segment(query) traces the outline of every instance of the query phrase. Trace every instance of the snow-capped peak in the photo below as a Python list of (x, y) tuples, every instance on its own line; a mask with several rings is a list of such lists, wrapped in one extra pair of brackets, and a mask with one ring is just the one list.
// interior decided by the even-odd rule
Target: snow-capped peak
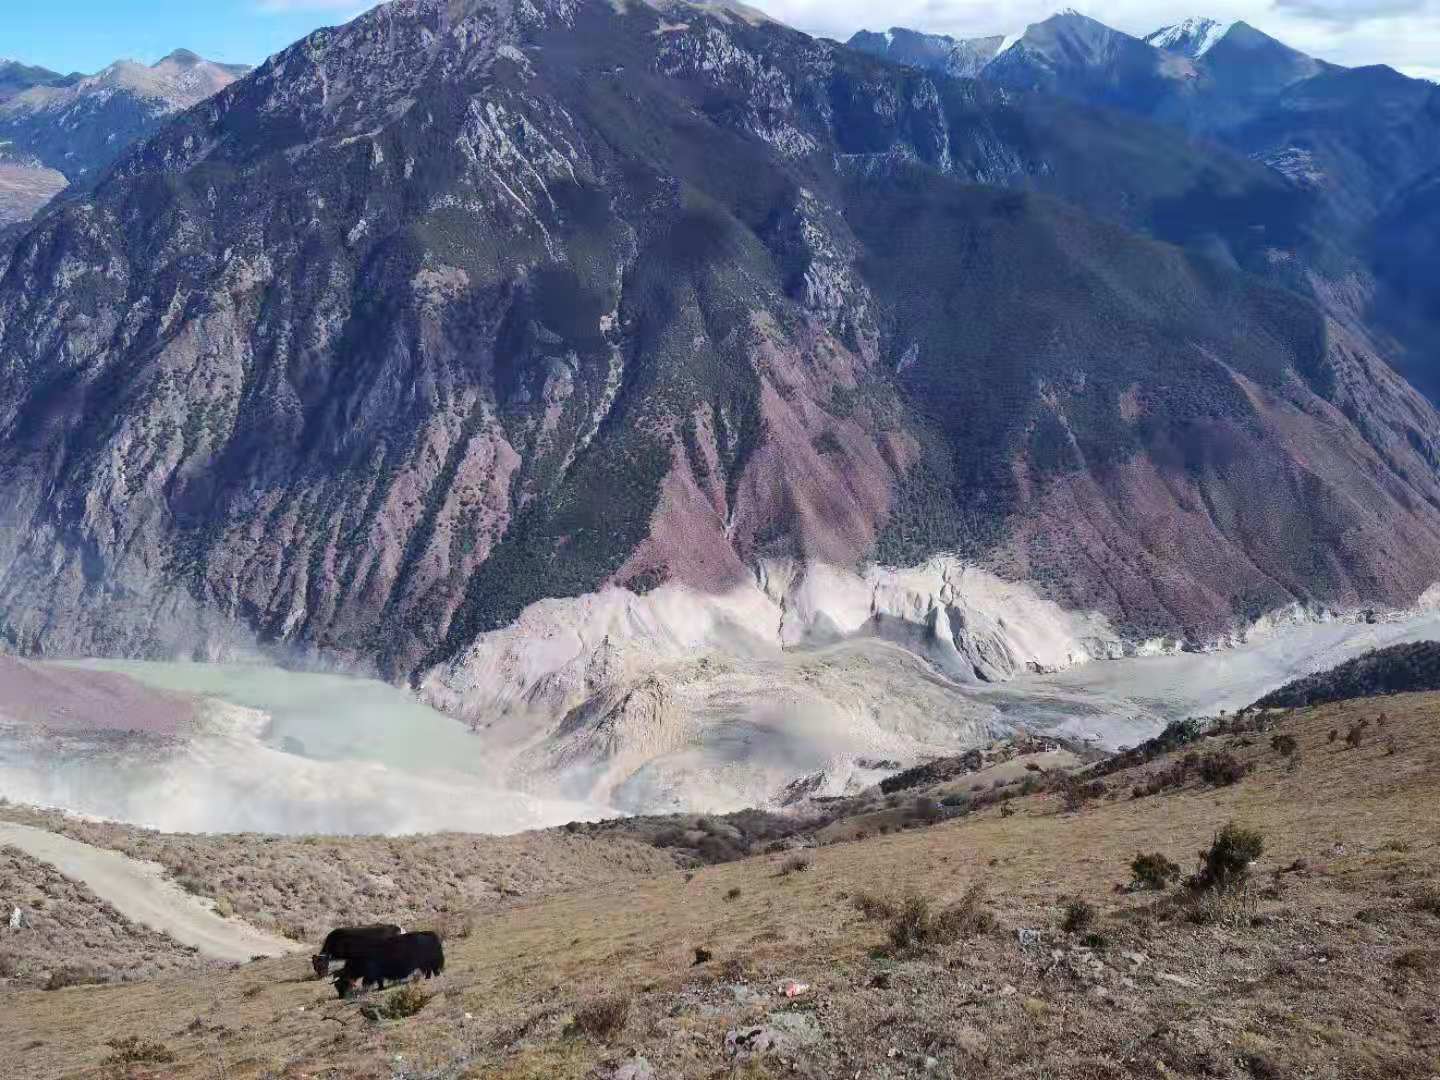
[(1190, 17), (1179, 23), (1162, 28), (1145, 37), (1146, 42), (1158, 48), (1184, 54), (1193, 58), (1198, 58), (1206, 53), (1226, 35), (1233, 24), (1203, 17)]

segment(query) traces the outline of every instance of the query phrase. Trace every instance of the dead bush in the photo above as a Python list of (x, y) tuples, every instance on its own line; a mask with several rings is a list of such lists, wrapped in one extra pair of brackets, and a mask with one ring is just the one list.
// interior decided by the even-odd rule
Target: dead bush
[(463, 940), (470, 937), (474, 929), (474, 916), (468, 912), (446, 912), (441, 915), (436, 922), (435, 931), (443, 942), (454, 940)]
[(607, 1041), (620, 1033), (628, 1023), (632, 1002), (628, 995), (616, 994), (597, 998), (580, 1006), (574, 1014), (573, 1028), (580, 1033), (598, 1040)]
[(1432, 885), (1427, 885), (1418, 892), (1415, 898), (1415, 905), (1418, 910), (1440, 918), (1440, 886)]
[(1287, 734), (1277, 734), (1271, 738), (1271, 748), (1283, 756), (1292, 756), (1298, 748), (1298, 742), (1294, 736)]
[(935, 799), (922, 796), (915, 800), (913, 811), (916, 818), (922, 822), (932, 824), (942, 819), (944, 814), (940, 805)]
[(860, 891), (854, 897), (852, 903), (859, 912), (867, 918), (878, 921), (889, 919), (895, 915), (896, 911), (895, 905), (887, 898), (865, 891)]
[(0, 953), (0, 978), (13, 978), (18, 974), (19, 968), (19, 959), (12, 954), (8, 953)]
[(110, 1040), (105, 1044), (112, 1052), (105, 1060), (105, 1064), (113, 1066), (122, 1066), (134, 1064), (169, 1064), (176, 1060), (175, 1054), (163, 1043), (132, 1035)]
[(1181, 913), (1188, 922), (1203, 926), (1223, 926), (1233, 929), (1240, 929), (1252, 924), (1258, 910), (1258, 896), (1250, 881), (1241, 879), (1223, 886), (1184, 893), (1179, 901)]
[(1394, 961), (1394, 966), (1399, 970), (1412, 972), (1425, 978), (1433, 974), (1440, 973), (1440, 954), (1432, 950), (1413, 948), (1404, 951), (1397, 955)]
[(785, 859), (780, 868), (780, 876), (787, 876), (794, 873), (806, 872), (812, 868), (812, 858), (806, 854), (797, 854)]
[(65, 965), (52, 971), (44, 988), (48, 991), (55, 991), (70, 987), (103, 984), (107, 980), (93, 968), (87, 965)]
[(1086, 782), (1072, 775), (1066, 775), (1060, 781), (1060, 793), (1065, 810), (1069, 812), (1077, 812), (1090, 802), (1105, 795), (1107, 790), (1103, 781), (1097, 780)]
[(974, 936), (987, 930), (993, 925), (993, 918), (984, 907), (985, 893), (983, 885), (977, 884), (969, 889), (959, 901), (938, 912), (934, 912), (929, 899), (914, 893), (903, 899), (890, 920), (888, 935), (892, 947), (898, 950), (947, 944)]
[(1225, 750), (1205, 755), (1201, 760), (1197, 770), (1202, 780), (1214, 786), (1228, 786), (1241, 782), (1249, 769), (1233, 755)]

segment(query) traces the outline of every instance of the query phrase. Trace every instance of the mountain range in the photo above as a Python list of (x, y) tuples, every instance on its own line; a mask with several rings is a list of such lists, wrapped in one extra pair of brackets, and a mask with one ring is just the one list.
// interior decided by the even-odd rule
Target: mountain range
[[(33, 129), (33, 153), (86, 184), (6, 235), (0, 261), (0, 640), (19, 654), (219, 657), (254, 648), (375, 671), (472, 716), (500, 703), (612, 733), (671, 692), (655, 673), (662, 659), (881, 635), (903, 642), (958, 679), (997, 678), (1164, 642), (1204, 643), (1278, 611), (1412, 606), (1440, 579), (1440, 428), (1435, 385), (1433, 248), (1408, 229), (1436, 230), (1436, 88), (1382, 69), (1344, 70), (1306, 58), (1243, 25), (1175, 31), (1163, 49), (1072, 14), (1039, 23), (969, 76), (988, 49), (895, 32), (842, 45), (798, 33), (747, 8), (666, 0), (618, 8), (605, 0), (395, 0), (339, 28), (320, 30), (241, 77), (174, 56), (156, 80), (182, 79), (195, 103), (146, 115), (154, 131), (107, 159), (109, 140), (78, 140), (61, 153)], [(81, 82), (23, 90), (2, 107), (18, 142), (24, 115), (82, 116)]]
[(0, 61), (0, 192), (11, 189), (10, 199), (0, 193), (0, 226), (27, 219), (67, 184), (90, 182), (133, 143), (156, 131), (167, 119), (209, 97), (249, 70), (245, 66), (214, 64), (187, 50), (177, 50), (151, 66), (122, 59), (93, 75), (64, 75), (11, 61)]
[[(1030, 26), (976, 72), (978, 79), (1014, 90), (1035, 91), (1134, 114), (1220, 144), (1285, 176), (1294, 187), (1314, 193), (1325, 208), (1334, 248), (1356, 253), (1348, 270), (1327, 275), (1344, 281), (1359, 322), (1386, 339), (1387, 357), (1434, 400), (1440, 400), (1440, 364), (1435, 357), (1430, 286), (1423, 277), (1396, 278), (1394, 261), (1374, 260), (1376, 248), (1394, 252), (1395, 220), (1424, 222), (1406, 211), (1406, 200), (1440, 173), (1440, 87), (1381, 66), (1348, 69), (1309, 57), (1245, 23), (1192, 18), (1137, 39), (1070, 10)], [(926, 52), (904, 50), (909, 31), (890, 31), (895, 48), (882, 48), (884, 36), (856, 34), (851, 46), (933, 71), (951, 73), (938, 44)], [(948, 40), (950, 49), (989, 48), (992, 37), (967, 42)], [(1423, 248), (1438, 237), (1421, 232), (1404, 243)]]

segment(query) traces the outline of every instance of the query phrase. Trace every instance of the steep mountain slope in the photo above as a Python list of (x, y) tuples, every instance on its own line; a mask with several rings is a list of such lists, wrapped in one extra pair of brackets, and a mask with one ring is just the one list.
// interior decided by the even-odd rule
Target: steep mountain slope
[(168, 118), (214, 94), (249, 69), (212, 63), (187, 50), (177, 50), (150, 67), (123, 59), (92, 76), (35, 80), (25, 89), (0, 102), (0, 138), (17, 154), (26, 155), (63, 174), (72, 182), (95, 175), (135, 141), (153, 132)]
[[(298, 43), (122, 157), (94, 192), (45, 214), (0, 262), (0, 520), (0, 635), (20, 652), (219, 653), (255, 640), (418, 679), (460, 712), (506, 697), (564, 713), (636, 674), (618, 660), (628, 637), (732, 651), (880, 631), (945, 648), (991, 678), (1040, 662), (1025, 633), (1067, 617), (1033, 596), (1028, 607), (968, 605), (991, 578), (809, 588), (872, 557), (909, 566), (945, 551), (1039, 586), (1052, 601), (1099, 613), (1129, 639), (1164, 633), (1201, 636), (1282, 603), (1409, 603), (1434, 580), (1440, 543), (1440, 418), (1356, 336), (1301, 297), (1236, 268), (1306, 264), (1310, 197), (1258, 166), (1209, 154), (1127, 120), (886, 64), (760, 19), (713, 6), (402, 0)], [(630, 589), (578, 605), (529, 606), (610, 586)], [(1085, 653), (1076, 633), (1045, 663), (1067, 664)], [(620, 692), (610, 722), (647, 699)], [(835, 614), (838, 594), (856, 597), (857, 619)], [(506, 631), (529, 608), (523, 642)]]
[(1327, 64), (1290, 47), (1243, 21), (1238, 21), (1229, 25), (1203, 53), (1205, 71), (1214, 85), (1214, 91), (1232, 98), (1262, 98), (1334, 68)]
[(1434, 401), (1440, 401), (1440, 372), (1429, 344), (1427, 311), (1436, 305), (1434, 278), (1415, 278), (1397, 290), (1374, 261), (1373, 231), (1389, 231), (1400, 208), (1399, 195), (1440, 166), (1440, 93), (1434, 85), (1379, 66), (1349, 70), (1316, 60), (1241, 22), (1224, 25), (1208, 19), (1188, 19), (1150, 34), (1142, 42), (1071, 12), (1030, 27), (1024, 36), (980, 72), (980, 78), (1014, 89), (1039, 90), (1136, 114), (1225, 145), (1279, 173), (1325, 209), (1310, 231), (1326, 237), (1327, 253), (1287, 283), (1311, 294), (1329, 313), (1363, 337), (1375, 340)]
[(1435, 343), (1440, 337), (1440, 169), (1418, 179), (1388, 202), (1374, 223), (1370, 243), (1378, 285), (1374, 307), (1378, 323), (1395, 341), (1396, 366), (1433, 401), (1440, 401), (1440, 362)]
[(983, 78), (1013, 89), (1043, 91), (1091, 103), (1123, 108), (1149, 116), (1177, 96), (1187, 96), (1197, 73), (1189, 58), (1163, 51), (1071, 10), (1029, 26), (1017, 42), (996, 57), (982, 72)]
[(975, 78), (997, 54), (1005, 39), (1000, 35), (966, 39), (957, 39), (944, 35), (923, 34), (902, 28), (894, 28), (884, 33), (858, 32), (848, 41), (848, 47), (894, 62), (936, 71), (954, 77)]

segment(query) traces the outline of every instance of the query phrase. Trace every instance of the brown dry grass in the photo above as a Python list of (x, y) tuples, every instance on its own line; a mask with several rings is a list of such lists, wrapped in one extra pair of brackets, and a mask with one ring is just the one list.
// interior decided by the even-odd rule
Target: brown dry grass
[(25, 925), (15, 930), (0, 921), (0, 989), (7, 989), (148, 980), (169, 972), (212, 970), (214, 966), (166, 936), (134, 924), (81, 885), (13, 847), (0, 847), (0, 920), (7, 920), (15, 907), (22, 911)]
[(672, 868), (675, 862), (661, 851), (619, 835), (596, 838), (558, 830), (505, 837), (451, 834), (401, 838), (367, 837), (285, 837), (254, 835), (174, 835), (119, 824), (89, 821), (17, 806), (4, 806), (0, 817), (53, 829), (84, 842), (159, 863), (188, 891), (217, 899), (227, 913), (300, 940), (319, 940), (338, 920), (352, 924), (380, 921), (442, 927), (455, 936), (467, 935), (473, 912), (525, 897), (654, 874)]
[[(1375, 710), (1361, 702), (1280, 717), (1276, 728), (1298, 738), (1303, 764), (1292, 772), (1263, 738), (1213, 738), (1205, 749), (1229, 749), (1254, 769), (1233, 787), (1194, 787), (1141, 800), (1108, 797), (1067, 815), (1053, 793), (1017, 800), (1011, 817), (991, 808), (948, 825), (818, 849), (809, 872), (779, 876), (783, 855), (705, 869), (689, 880), (680, 871), (514, 903), (480, 919), (471, 937), (449, 944), (446, 973), (426, 989), (438, 995), (421, 1014), (405, 1020), (374, 1022), (306, 976), (304, 958), (262, 962), (202, 979), (169, 978), (142, 985), (7, 995), (0, 1017), (0, 1060), (25, 1060), (28, 1077), (83, 1076), (101, 1069), (107, 1041), (131, 1037), (164, 1042), (178, 1059), (163, 1075), (182, 1077), (483, 1077), (498, 1080), (581, 1080), (640, 1052), (666, 1077), (964, 1076), (969, 1078), (1250, 1077), (1266, 1075), (1362, 1080), (1440, 1075), (1440, 1007), (1423, 972), (1440, 923), (1419, 901), (1440, 878), (1440, 694), (1385, 699), (1396, 755), (1374, 740), (1357, 750), (1326, 744), (1326, 732)], [(1222, 824), (1240, 820), (1265, 834), (1254, 920), (1198, 926), (1179, 916), (1169, 895), (1122, 892), (1136, 851), (1163, 852), (1189, 869)], [(985, 932), (892, 956), (884, 949), (887, 928), (856, 910), (855, 897), (914, 894), (943, 911), (982, 881), (996, 925)], [(632, 998), (629, 1021), (610, 1042), (574, 1036), (573, 1019), (585, 1004), (615, 994)], [(779, 1037), (780, 1048), (737, 1069), (723, 1049), (727, 1030), (765, 1024)], [(1085, 896), (1099, 908), (1085, 946), (1057, 930), (1067, 897)], [(792, 1001), (779, 988), (792, 979), (810, 986)], [(714, 952), (712, 963), (691, 968), (697, 946)]]

